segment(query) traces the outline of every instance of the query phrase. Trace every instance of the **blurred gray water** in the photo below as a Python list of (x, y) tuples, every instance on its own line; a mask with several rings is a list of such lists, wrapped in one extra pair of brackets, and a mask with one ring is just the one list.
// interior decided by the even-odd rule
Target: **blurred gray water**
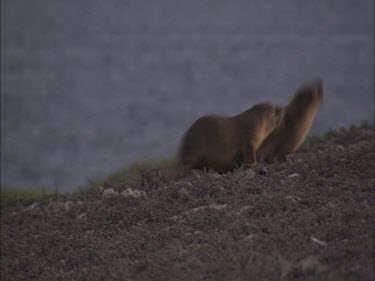
[(182, 134), (197, 117), (209, 113), (228, 115), (237, 114), (257, 102), (268, 100), (286, 104), (300, 83), (321, 76), (325, 83), (326, 99), (314, 122), (311, 133), (321, 133), (328, 129), (374, 119), (374, 0), (303, 1), (299, 0), (269, 1), (123, 1), (109, 0), (103, 1), (1, 0), (1, 182), (23, 187), (40, 186), (67, 191), (86, 183), (88, 179), (100, 178), (137, 159), (174, 155)]

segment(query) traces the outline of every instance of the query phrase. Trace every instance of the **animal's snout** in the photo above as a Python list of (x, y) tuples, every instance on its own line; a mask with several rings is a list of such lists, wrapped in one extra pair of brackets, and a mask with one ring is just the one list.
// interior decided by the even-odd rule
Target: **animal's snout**
[(280, 123), (284, 115), (284, 107), (279, 105), (276, 105), (274, 108), (274, 117), (276, 124), (277, 127)]

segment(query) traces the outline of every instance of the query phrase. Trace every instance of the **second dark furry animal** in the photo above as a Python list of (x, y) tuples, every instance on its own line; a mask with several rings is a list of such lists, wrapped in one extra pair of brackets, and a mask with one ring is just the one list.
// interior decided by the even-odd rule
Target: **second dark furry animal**
[(311, 126), (317, 111), (324, 97), (322, 80), (318, 79), (313, 81), (303, 84), (297, 91), (294, 97), (285, 107), (283, 117), (278, 127), (266, 138), (257, 152), (257, 156), (267, 162), (282, 161), (286, 159), (286, 155), (297, 151), (303, 142)]

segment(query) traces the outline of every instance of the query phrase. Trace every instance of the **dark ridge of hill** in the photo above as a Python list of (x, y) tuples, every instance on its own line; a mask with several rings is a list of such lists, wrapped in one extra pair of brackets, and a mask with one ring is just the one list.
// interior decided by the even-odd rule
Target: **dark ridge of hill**
[(21, 206), (3, 208), (1, 216), (1, 280), (279, 280), (374, 280), (374, 127), (356, 128), (323, 141), (304, 145), (300, 152), (291, 155), (285, 163), (253, 166), (222, 175), (214, 173), (195, 172), (190, 176), (175, 182), (166, 182), (157, 174), (145, 174), (143, 183), (138, 185), (124, 183), (62, 197), (55, 201), (34, 204), (26, 208)]

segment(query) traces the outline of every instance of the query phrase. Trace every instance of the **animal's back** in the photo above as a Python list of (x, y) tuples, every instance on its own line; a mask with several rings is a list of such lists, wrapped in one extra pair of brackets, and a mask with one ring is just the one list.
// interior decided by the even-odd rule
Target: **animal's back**
[(180, 164), (189, 166), (192, 168), (201, 168), (205, 166), (213, 168), (217, 168), (217, 166), (221, 165), (234, 155), (237, 147), (234, 141), (234, 137), (235, 133), (231, 118), (213, 115), (207, 115), (198, 119), (188, 130), (183, 138), (179, 151), (179, 155), (178, 156)]

